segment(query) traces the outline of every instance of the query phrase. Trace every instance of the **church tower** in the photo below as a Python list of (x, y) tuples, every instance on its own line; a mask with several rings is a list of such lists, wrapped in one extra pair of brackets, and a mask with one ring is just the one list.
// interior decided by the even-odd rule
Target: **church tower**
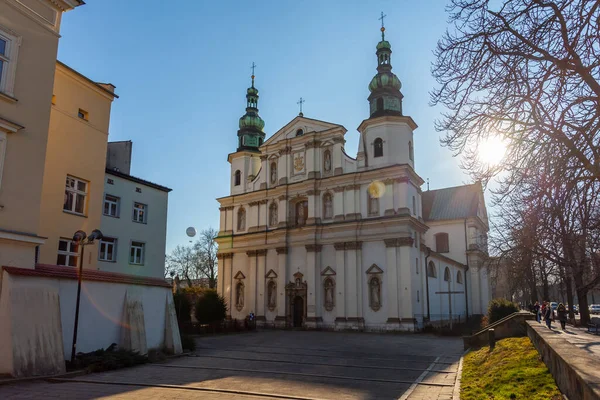
[(251, 85), (247, 90), (246, 99), (247, 100), (246, 113), (239, 119), (238, 142), (237, 152), (229, 154), (228, 160), (231, 164), (231, 194), (237, 194), (246, 192), (246, 183), (250, 180), (254, 179), (260, 168), (260, 152), (259, 147), (263, 144), (265, 137), (263, 130), (265, 123), (258, 113), (258, 91), (254, 86), (254, 81), (255, 77), (254, 72), (255, 65), (254, 62), (252, 66)]
[(414, 169), (413, 131), (417, 126), (412, 118), (403, 114), (402, 102), (401, 83), (397, 76), (392, 72), (391, 57), (392, 51), (390, 43), (385, 38), (385, 28), (383, 22), (384, 16), (382, 12), (381, 41), (376, 45), (377, 67), (377, 73), (372, 79), (369, 85), (370, 94), (368, 98), (370, 111), (368, 119), (364, 120), (358, 128), (361, 135), (358, 154), (359, 167), (370, 169), (393, 165), (404, 164), (410, 165)]

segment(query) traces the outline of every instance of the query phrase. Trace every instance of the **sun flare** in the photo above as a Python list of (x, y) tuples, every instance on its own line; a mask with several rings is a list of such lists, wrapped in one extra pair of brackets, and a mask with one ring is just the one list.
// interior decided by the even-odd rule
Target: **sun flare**
[(477, 153), (478, 158), (481, 163), (490, 166), (494, 166), (499, 164), (502, 160), (506, 152), (506, 144), (501, 138), (497, 137), (489, 137), (489, 138), (479, 143)]

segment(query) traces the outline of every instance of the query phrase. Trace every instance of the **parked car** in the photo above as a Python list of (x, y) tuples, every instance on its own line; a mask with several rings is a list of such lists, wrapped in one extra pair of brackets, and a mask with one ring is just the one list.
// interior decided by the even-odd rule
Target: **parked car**
[[(576, 305), (572, 306), (572, 307), (574, 314), (579, 314), (579, 309), (578, 305)], [(568, 305), (566, 305), (568, 311), (570, 309)]]
[(556, 310), (558, 306), (558, 303), (556, 302), (551, 302), (550, 305), (553, 310)]
[(590, 304), (589, 310), (591, 314), (600, 314), (600, 304), (592, 304), (591, 306)]

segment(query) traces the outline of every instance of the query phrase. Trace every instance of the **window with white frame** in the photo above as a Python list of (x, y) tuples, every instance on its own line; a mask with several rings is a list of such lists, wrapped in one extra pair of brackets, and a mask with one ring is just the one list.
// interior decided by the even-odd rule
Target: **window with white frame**
[(119, 216), (119, 208), (120, 198), (107, 194), (105, 194), (104, 203), (104, 208), (103, 213), (108, 216), (117, 217)]
[(88, 182), (82, 180), (71, 176), (67, 176), (66, 181), (65, 194), (63, 210), (74, 213), (84, 215), (85, 213), (87, 191), (88, 189)]
[(136, 202), (134, 203), (133, 214), (133, 221), (135, 222), (142, 223), (146, 223), (147, 221), (147, 205), (140, 203)]
[(130, 250), (130, 264), (142, 265), (144, 263), (145, 243), (141, 242), (132, 241), (131, 243)]
[(5, 31), (0, 28), (0, 92), (3, 92), (11, 96), (13, 96), (14, 81), (17, 61), (17, 56), (19, 44), (19, 38)]
[(79, 254), (78, 244), (68, 239), (60, 239), (58, 244), (57, 265), (66, 266), (76, 267), (78, 262)]
[(117, 239), (108, 237), (103, 237), (99, 243), (99, 260), (102, 261), (115, 262), (116, 260)]

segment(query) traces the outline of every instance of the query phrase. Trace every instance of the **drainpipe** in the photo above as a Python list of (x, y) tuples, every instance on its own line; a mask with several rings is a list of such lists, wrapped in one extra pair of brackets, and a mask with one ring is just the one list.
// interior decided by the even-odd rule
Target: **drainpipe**
[(467, 220), (466, 217), (464, 221), (465, 243), (466, 267), (464, 277), (465, 296), (466, 316), (466, 321), (470, 320), (469, 319), (468, 297), (468, 290), (467, 273), (469, 269), (468, 249), (467, 234)]
[(429, 291), (428, 278), (429, 280), (428, 271), (428, 259), (431, 253), (431, 249), (427, 246), (427, 254), (425, 258), (425, 262), (426, 288), (427, 308), (427, 317), (429, 321), (430, 319), (430, 306)]

